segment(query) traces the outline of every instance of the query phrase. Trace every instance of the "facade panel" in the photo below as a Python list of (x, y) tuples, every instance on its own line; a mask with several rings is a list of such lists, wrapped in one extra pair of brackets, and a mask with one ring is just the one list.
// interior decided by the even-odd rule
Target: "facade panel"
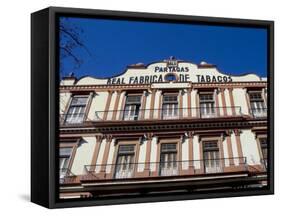
[(256, 165), (260, 164), (260, 161), (261, 159), (259, 155), (257, 144), (257, 142), (255, 138), (255, 134), (250, 130), (242, 130), (242, 133), (240, 134), (242, 147), (242, 151), (244, 156), (247, 157), (247, 163), (250, 165)]
[(90, 164), (92, 159), (93, 151), (95, 148), (96, 142), (96, 138), (94, 137), (83, 137), (83, 140), (80, 141), (78, 145), (73, 163), (71, 170), (71, 172), (76, 174), (77, 175), (83, 175), (84, 173), (84, 165), (86, 164)]
[[(106, 79), (99, 79), (92, 77), (84, 77), (78, 80), (74, 77), (67, 77), (61, 81), (60, 107), (61, 119), (60, 135), (61, 161), (60, 189), (63, 196), (70, 198), (70, 192), (83, 195), (86, 191), (89, 196), (108, 196), (112, 194), (157, 193), (168, 193), (166, 183), (173, 190), (183, 191), (187, 190), (198, 191), (216, 188), (225, 189), (240, 187), (261, 187), (266, 185), (267, 140), (266, 91), (267, 82), (254, 74), (249, 74), (241, 76), (234, 76), (223, 74), (213, 65), (205, 63), (196, 64), (174, 59), (163, 60), (146, 66), (142, 64), (130, 65), (123, 74)], [(207, 179), (216, 179), (215, 184)], [(75, 190), (78, 186), (83, 189), (79, 191)], [(238, 180), (242, 175), (246, 178)], [(180, 184), (173, 184), (179, 180)]]

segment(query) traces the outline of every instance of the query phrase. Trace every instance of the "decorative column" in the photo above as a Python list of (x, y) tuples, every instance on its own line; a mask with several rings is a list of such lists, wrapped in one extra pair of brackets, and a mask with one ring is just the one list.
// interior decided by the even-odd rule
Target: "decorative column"
[(157, 147), (156, 153), (157, 151), (156, 156), (156, 162), (155, 166), (152, 166), (156, 169), (155, 170), (152, 175), (155, 176), (159, 176), (159, 170), (160, 172), (159, 168), (161, 167), (159, 167), (160, 163), (159, 165), (160, 159), (161, 149), (161, 145), (159, 137), (154, 137), (156, 136), (152, 137), (156, 139), (156, 147), (157, 145), (156, 149)]
[(120, 96), (122, 96), (121, 107), (120, 111), (119, 112), (119, 120), (123, 120), (124, 116), (123, 117), (124, 113), (126, 98), (126, 92), (124, 91), (122, 91)]
[(147, 96), (148, 92), (146, 90), (144, 91), (143, 92), (141, 106), (141, 110), (140, 117), (141, 121), (143, 119), (145, 119), (146, 106)]
[(204, 163), (204, 159), (203, 146), (203, 140), (201, 140), (205, 138), (201, 136), (203, 135), (197, 134), (198, 138), (199, 146), (199, 156), (200, 168), (199, 170), (195, 169), (197, 170), (198, 173), (198, 171), (203, 174), (204, 172), (205, 174), (205, 170), (204, 167), (205, 167)]
[(234, 130), (235, 136), (237, 147), (238, 154), (239, 160), (239, 165), (243, 164), (244, 163), (243, 156), (241, 141), (240, 137), (241, 131), (240, 129), (236, 129)]
[(224, 135), (222, 132), (219, 140), (219, 144), (220, 156), (223, 169), (225, 166), (224, 152), (223, 143), (224, 139)]
[(187, 91), (187, 104), (188, 114), (188, 118), (191, 118), (192, 116), (191, 100), (191, 89), (190, 87)]
[(199, 98), (198, 89), (194, 89), (195, 93), (196, 108), (196, 117), (199, 118), (200, 118), (200, 103)]
[(183, 97), (184, 91), (183, 90), (179, 90), (179, 108), (178, 106), (179, 112), (179, 118), (182, 118), (183, 116)]
[(228, 130), (226, 133), (226, 138), (228, 153), (229, 161), (229, 165), (232, 166), (234, 165), (233, 154), (232, 144), (231, 139), (231, 130)]
[(114, 91), (108, 91), (107, 101), (106, 102), (105, 111), (103, 116), (103, 120), (107, 120), (108, 113), (109, 109), (112, 96), (113, 92)]
[(245, 94), (245, 98), (248, 108), (248, 114), (251, 115), (252, 115), (251, 105), (250, 104), (250, 100), (247, 88), (243, 88), (244, 94)]
[(158, 90), (160, 95), (159, 99), (158, 110), (158, 119), (161, 119), (162, 109), (162, 90)]
[(219, 91), (219, 89), (215, 89), (214, 95), (215, 97), (216, 111), (218, 118), (220, 116), (220, 112), (219, 101), (218, 97)]
[(150, 165), (151, 149), (151, 142), (152, 144), (153, 133), (150, 133), (146, 134), (146, 151), (145, 162), (145, 166), (144, 170), (145, 176), (149, 176), (150, 170)]
[(194, 154), (193, 141), (194, 132), (192, 131), (190, 131), (186, 134), (188, 134), (188, 147), (189, 151), (188, 149), (189, 157), (188, 155), (189, 165), (189, 171), (190, 173), (194, 173), (194, 162), (193, 164), (194, 160), (193, 162), (194, 158)]
[(155, 100), (156, 89), (152, 89), (151, 97), (150, 110), (150, 117), (149, 115), (150, 119), (153, 119), (154, 110)]
[(121, 93), (121, 90), (116, 91), (117, 93), (117, 97), (116, 97), (114, 106), (112, 120), (116, 120), (116, 118), (118, 107), (119, 102)]
[(226, 106), (225, 93), (224, 95), (225, 89), (224, 88), (220, 88), (222, 102), (223, 114), (225, 117), (227, 114)]
[(101, 143), (103, 139), (103, 135), (96, 135), (96, 143), (93, 154), (92, 158), (90, 171), (94, 171), (97, 163), (97, 159), (98, 157), (101, 144)]
[(232, 115), (235, 116), (236, 114), (235, 106), (234, 101), (233, 92), (233, 88), (228, 88), (228, 89), (230, 100), (231, 107), (232, 111)]
[(262, 91), (262, 96), (264, 103), (266, 109), (268, 107), (267, 102), (267, 97), (266, 90), (267, 92), (266, 88), (263, 88)]
[(106, 138), (106, 142), (103, 156), (102, 161), (102, 165), (101, 170), (100, 172), (104, 174), (104, 179), (106, 176), (106, 167), (109, 154), (110, 147), (112, 139), (112, 136), (110, 135), (106, 135), (105, 138)]
[(184, 134), (183, 134), (179, 136), (181, 137), (180, 138), (178, 142), (178, 151), (177, 149), (178, 155), (177, 159), (178, 163), (178, 172), (181, 176), (184, 172), (182, 168), (182, 162), (183, 164), (182, 157), (182, 146), (185, 141), (186, 138)]

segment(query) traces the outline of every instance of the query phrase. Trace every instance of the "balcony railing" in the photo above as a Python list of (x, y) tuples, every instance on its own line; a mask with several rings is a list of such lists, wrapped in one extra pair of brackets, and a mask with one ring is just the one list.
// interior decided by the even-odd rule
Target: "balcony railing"
[(61, 184), (65, 182), (67, 179), (72, 178), (77, 176), (75, 175), (67, 168), (61, 168), (59, 171), (59, 180)]
[(84, 121), (85, 113), (79, 113), (75, 114), (61, 114), (60, 117), (60, 124), (63, 125), (67, 125), (80, 124), (84, 123)]
[(261, 163), (265, 171), (266, 169), (267, 171), (267, 159), (265, 158), (266, 159), (261, 159)]
[(95, 165), (86, 165), (85, 168), (86, 172), (94, 176), (98, 179), (99, 173), (104, 173), (109, 176), (113, 179), (123, 179), (134, 178), (139, 177), (140, 172), (146, 173), (140, 177), (162, 176), (174, 176), (187, 175), (188, 171), (192, 169), (194, 172), (190, 175), (197, 174), (202, 174), (219, 173), (228, 172), (226, 168), (237, 168), (236, 171), (247, 171), (247, 165), (245, 157), (236, 157), (234, 158), (225, 158), (196, 160), (174, 161), (157, 162), (139, 163), (123, 163), (117, 164)]
[(187, 108), (165, 109), (141, 109), (133, 111), (123, 110), (96, 111), (95, 116), (95, 121), (108, 121), (123, 120), (127, 121), (142, 120), (151, 120), (160, 119), (164, 120), (173, 119), (203, 118), (216, 118), (228, 116), (240, 116), (242, 115), (240, 106), (236, 106), (234, 107), (221, 107), (199, 108)]
[(267, 117), (267, 108), (253, 108), (251, 109), (250, 110), (250, 114), (255, 118), (263, 118)]

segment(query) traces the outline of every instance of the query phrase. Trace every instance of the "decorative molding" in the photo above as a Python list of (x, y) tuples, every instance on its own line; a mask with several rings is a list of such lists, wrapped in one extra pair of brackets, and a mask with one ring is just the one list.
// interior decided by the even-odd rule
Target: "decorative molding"
[(192, 117), (191, 102), (191, 93), (192, 89), (190, 88), (188, 89), (187, 90), (187, 103), (188, 113), (188, 117), (191, 118)]
[(231, 135), (233, 132), (234, 131), (230, 129), (226, 129), (225, 132), (226, 136), (231, 136)]
[(112, 97), (113, 91), (110, 91), (109, 89), (108, 94), (106, 101), (105, 111), (103, 117), (104, 120), (108, 119), (107, 118), (108, 112), (110, 105)]
[(77, 127), (73, 126), (63, 127), (60, 128), (60, 135), (66, 136), (68, 134), (83, 134), (104, 133), (109, 133), (132, 132), (143, 132), (144, 130), (153, 132), (162, 131), (167, 131), (167, 130), (176, 132), (180, 131), (199, 130), (225, 129), (227, 128), (231, 129), (236, 128), (245, 128), (262, 127), (267, 126), (267, 121), (263, 120), (241, 119), (237, 120), (229, 118), (221, 118), (218, 122), (213, 119), (207, 122), (205, 121), (185, 121), (173, 121), (169, 122), (157, 121), (146, 123), (141, 121), (138, 125), (135, 120), (133, 124), (120, 121), (113, 123), (106, 124), (104, 121), (100, 124), (90, 125), (86, 127), (79, 126)]
[(180, 140), (181, 140), (180, 144), (182, 144), (186, 141), (187, 137), (184, 133), (183, 135), (180, 136)]
[[(61, 93), (66, 92), (72, 92), (80, 91), (84, 92), (99, 91), (118, 90), (122, 90), (124, 91), (134, 89), (139, 89), (146, 90), (151, 89), (152, 84), (132, 84), (112, 85), (103, 84), (101, 85), (78, 85), (60, 86), (59, 89)], [(243, 88), (258, 87), (262, 88), (267, 87), (267, 82), (265, 81), (260, 81), (256, 82), (252, 81), (254, 82), (241, 82), (221, 83), (192, 83), (192, 87), (195, 88), (230, 88), (228, 87), (235, 88)]]
[(154, 110), (155, 102), (156, 89), (152, 89), (151, 98), (150, 107), (150, 111), (149, 115), (150, 119), (152, 119), (154, 114)]
[(188, 138), (193, 138), (194, 137), (194, 133), (196, 132), (193, 131), (189, 131), (185, 132), (185, 134), (187, 137)]
[(187, 91), (186, 89), (180, 89), (179, 92), (179, 94), (183, 96)]
[(111, 135), (107, 135), (109, 134), (105, 135), (104, 136), (106, 140), (106, 142), (111, 142), (113, 138), (113, 136)]
[(97, 135), (95, 136), (96, 138), (96, 142), (102, 142), (102, 140), (106, 137), (103, 135)]
[(155, 133), (145, 133), (144, 136), (146, 139), (147, 140), (151, 140), (153, 138), (154, 134)]
[(242, 132), (242, 130), (240, 129), (234, 129), (233, 131), (235, 135), (236, 136), (240, 136), (240, 135)]
[[(123, 91), (119, 90), (114, 91), (117, 93), (116, 100), (115, 98), (114, 108), (112, 109), (117, 110), (118, 110), (118, 104), (119, 106), (120, 97), (122, 92)], [(117, 112), (113, 112), (113, 114), (112, 119), (115, 120), (116, 118)]]
[(221, 96), (222, 103), (223, 113), (224, 116), (227, 116), (226, 104), (225, 93), (225, 88), (220, 88)]

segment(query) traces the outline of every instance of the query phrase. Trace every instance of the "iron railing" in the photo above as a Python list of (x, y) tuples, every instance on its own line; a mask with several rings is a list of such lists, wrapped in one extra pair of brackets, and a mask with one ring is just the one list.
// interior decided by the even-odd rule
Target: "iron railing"
[(261, 163), (265, 171), (266, 169), (267, 171), (267, 165), (268, 167), (267, 160), (266, 158), (263, 159), (261, 159)]
[(251, 108), (249, 112), (250, 112), (251, 115), (255, 118), (263, 118), (267, 117), (267, 108)]
[(59, 180), (60, 184), (64, 183), (67, 178), (76, 177), (76, 175), (72, 173), (70, 169), (66, 168), (61, 168), (59, 171)]
[[(196, 118), (205, 119), (211, 118), (232, 117), (239, 117), (243, 115), (240, 106), (236, 106), (232, 107), (222, 107), (200, 108), (187, 108), (165, 109), (141, 109), (133, 111), (123, 110), (96, 111), (94, 119), (86, 119), (86, 113), (70, 114), (60, 114), (60, 125), (76, 125), (83, 124), (87, 121), (117, 121), (124, 120), (122, 121), (155, 120), (171, 120)], [(259, 109), (250, 109), (249, 112), (254, 118), (262, 118), (267, 117), (267, 108), (261, 108)]]
[(141, 172), (146, 171), (146, 175), (141, 177), (160, 176), (171, 176), (186, 175), (191, 168), (194, 172), (193, 174), (199, 174), (220, 173), (227, 172), (225, 168), (228, 167), (236, 167), (238, 171), (246, 171), (247, 169), (246, 157), (235, 157), (233, 158), (226, 158), (195, 160), (172, 161), (160, 162), (129, 163), (111, 164), (87, 165), (86, 164), (85, 169), (86, 173), (93, 175), (98, 178), (100, 172), (106, 175), (111, 175), (111, 178), (116, 179), (122, 179), (133, 178), (138, 177), (138, 173)]
[(79, 113), (75, 114), (61, 114), (60, 117), (60, 124), (63, 125), (69, 125), (78, 124), (82, 124), (84, 123), (85, 113)]
[(160, 119), (164, 120), (173, 119), (203, 118), (216, 118), (228, 116), (241, 116), (242, 114), (240, 106), (236, 106), (232, 107), (221, 107), (199, 108), (196, 107), (192, 108), (158, 109), (141, 109), (132, 111), (130, 110), (118, 110), (100, 111), (96, 111), (94, 120), (99, 121), (106, 121), (123, 120), (127, 121), (142, 120), (151, 120)]

